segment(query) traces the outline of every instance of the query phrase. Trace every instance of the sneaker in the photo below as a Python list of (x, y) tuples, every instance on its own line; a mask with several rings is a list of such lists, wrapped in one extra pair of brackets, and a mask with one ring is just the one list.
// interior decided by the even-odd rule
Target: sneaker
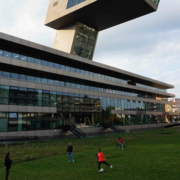
[(74, 160), (71, 161), (74, 162)]
[(110, 168), (113, 168), (112, 164), (111, 166), (110, 164)]
[(71, 160), (67, 161), (70, 162), (70, 161)]

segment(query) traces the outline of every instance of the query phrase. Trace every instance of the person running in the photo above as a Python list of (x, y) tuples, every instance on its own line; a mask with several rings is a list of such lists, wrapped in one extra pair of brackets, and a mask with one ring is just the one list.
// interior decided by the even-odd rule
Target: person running
[(73, 153), (73, 147), (71, 142), (70, 142), (67, 148), (68, 158), (68, 162), (71, 162), (71, 159), (73, 163), (74, 162)]
[(97, 156), (98, 162), (98, 172), (102, 172), (100, 171), (101, 167), (100, 169), (101, 163), (105, 164), (111, 168), (113, 168), (113, 166), (108, 164), (106, 161), (105, 155), (102, 153), (100, 149), (99, 148)]
[(116, 147), (116, 149), (118, 145), (119, 146), (120, 145), (123, 151), (124, 149), (124, 141), (121, 139), (123, 138), (119, 138), (115, 141), (117, 141)]
[(5, 164), (6, 172), (6, 176), (5, 180), (8, 180), (9, 172), (11, 167), (12, 161), (10, 158), (11, 152), (8, 152), (5, 157), (4, 166)]

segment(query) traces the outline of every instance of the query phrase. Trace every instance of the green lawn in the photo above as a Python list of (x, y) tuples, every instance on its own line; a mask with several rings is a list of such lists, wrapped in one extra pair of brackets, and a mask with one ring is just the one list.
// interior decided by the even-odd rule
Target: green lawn
[[(5, 171), (3, 163), (5, 153), (11, 150), (13, 162), (9, 180), (101, 180), (99, 179), (107, 180), (180, 180), (180, 128), (171, 128), (172, 129), (142, 131), (134, 133), (124, 134), (120, 135), (128, 146), (123, 152), (120, 148), (114, 151), (115, 140), (120, 136), (116, 134), (112, 135), (107, 135), (82, 139), (72, 139), (38, 142), (32, 142), (17, 144), (1, 145), (0, 148), (0, 171), (0, 179), (3, 180), (5, 175)], [(94, 165), (95, 155), (100, 147), (105, 154), (108, 163), (113, 165), (113, 170), (106, 166), (102, 165), (105, 171), (102, 173), (98, 173), (97, 165)], [(73, 163), (68, 163), (67, 158), (66, 149), (68, 142), (72, 142), (75, 150), (74, 154), (75, 162)]]

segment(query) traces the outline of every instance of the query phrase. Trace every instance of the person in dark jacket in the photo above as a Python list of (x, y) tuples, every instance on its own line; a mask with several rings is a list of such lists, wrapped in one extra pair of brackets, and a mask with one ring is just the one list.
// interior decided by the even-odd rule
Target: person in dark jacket
[(69, 143), (68, 147), (67, 148), (68, 157), (68, 161), (69, 163), (72, 159), (72, 162), (74, 162), (73, 153), (73, 148), (72, 143)]
[(8, 152), (5, 157), (4, 166), (5, 164), (6, 172), (6, 176), (5, 180), (8, 180), (9, 172), (11, 167), (12, 161), (10, 158), (11, 152)]

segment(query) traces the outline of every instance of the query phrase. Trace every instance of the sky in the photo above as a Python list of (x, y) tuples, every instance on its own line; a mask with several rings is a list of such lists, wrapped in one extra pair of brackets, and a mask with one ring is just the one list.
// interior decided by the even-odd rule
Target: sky
[[(100, 32), (99, 35), (93, 60), (105, 64), (134, 73), (154, 79), (174, 85), (175, 89), (169, 89), (168, 92), (176, 95), (177, 98), (180, 98), (180, 9), (180, 0), (161, 0), (159, 6), (158, 11), (156, 12), (116, 26)], [(44, 25), (45, 18), (49, 2), (49, 0), (0, 0), (0, 32), (15, 36), (27, 40), (50, 47), (52, 47), (56, 31)]]

